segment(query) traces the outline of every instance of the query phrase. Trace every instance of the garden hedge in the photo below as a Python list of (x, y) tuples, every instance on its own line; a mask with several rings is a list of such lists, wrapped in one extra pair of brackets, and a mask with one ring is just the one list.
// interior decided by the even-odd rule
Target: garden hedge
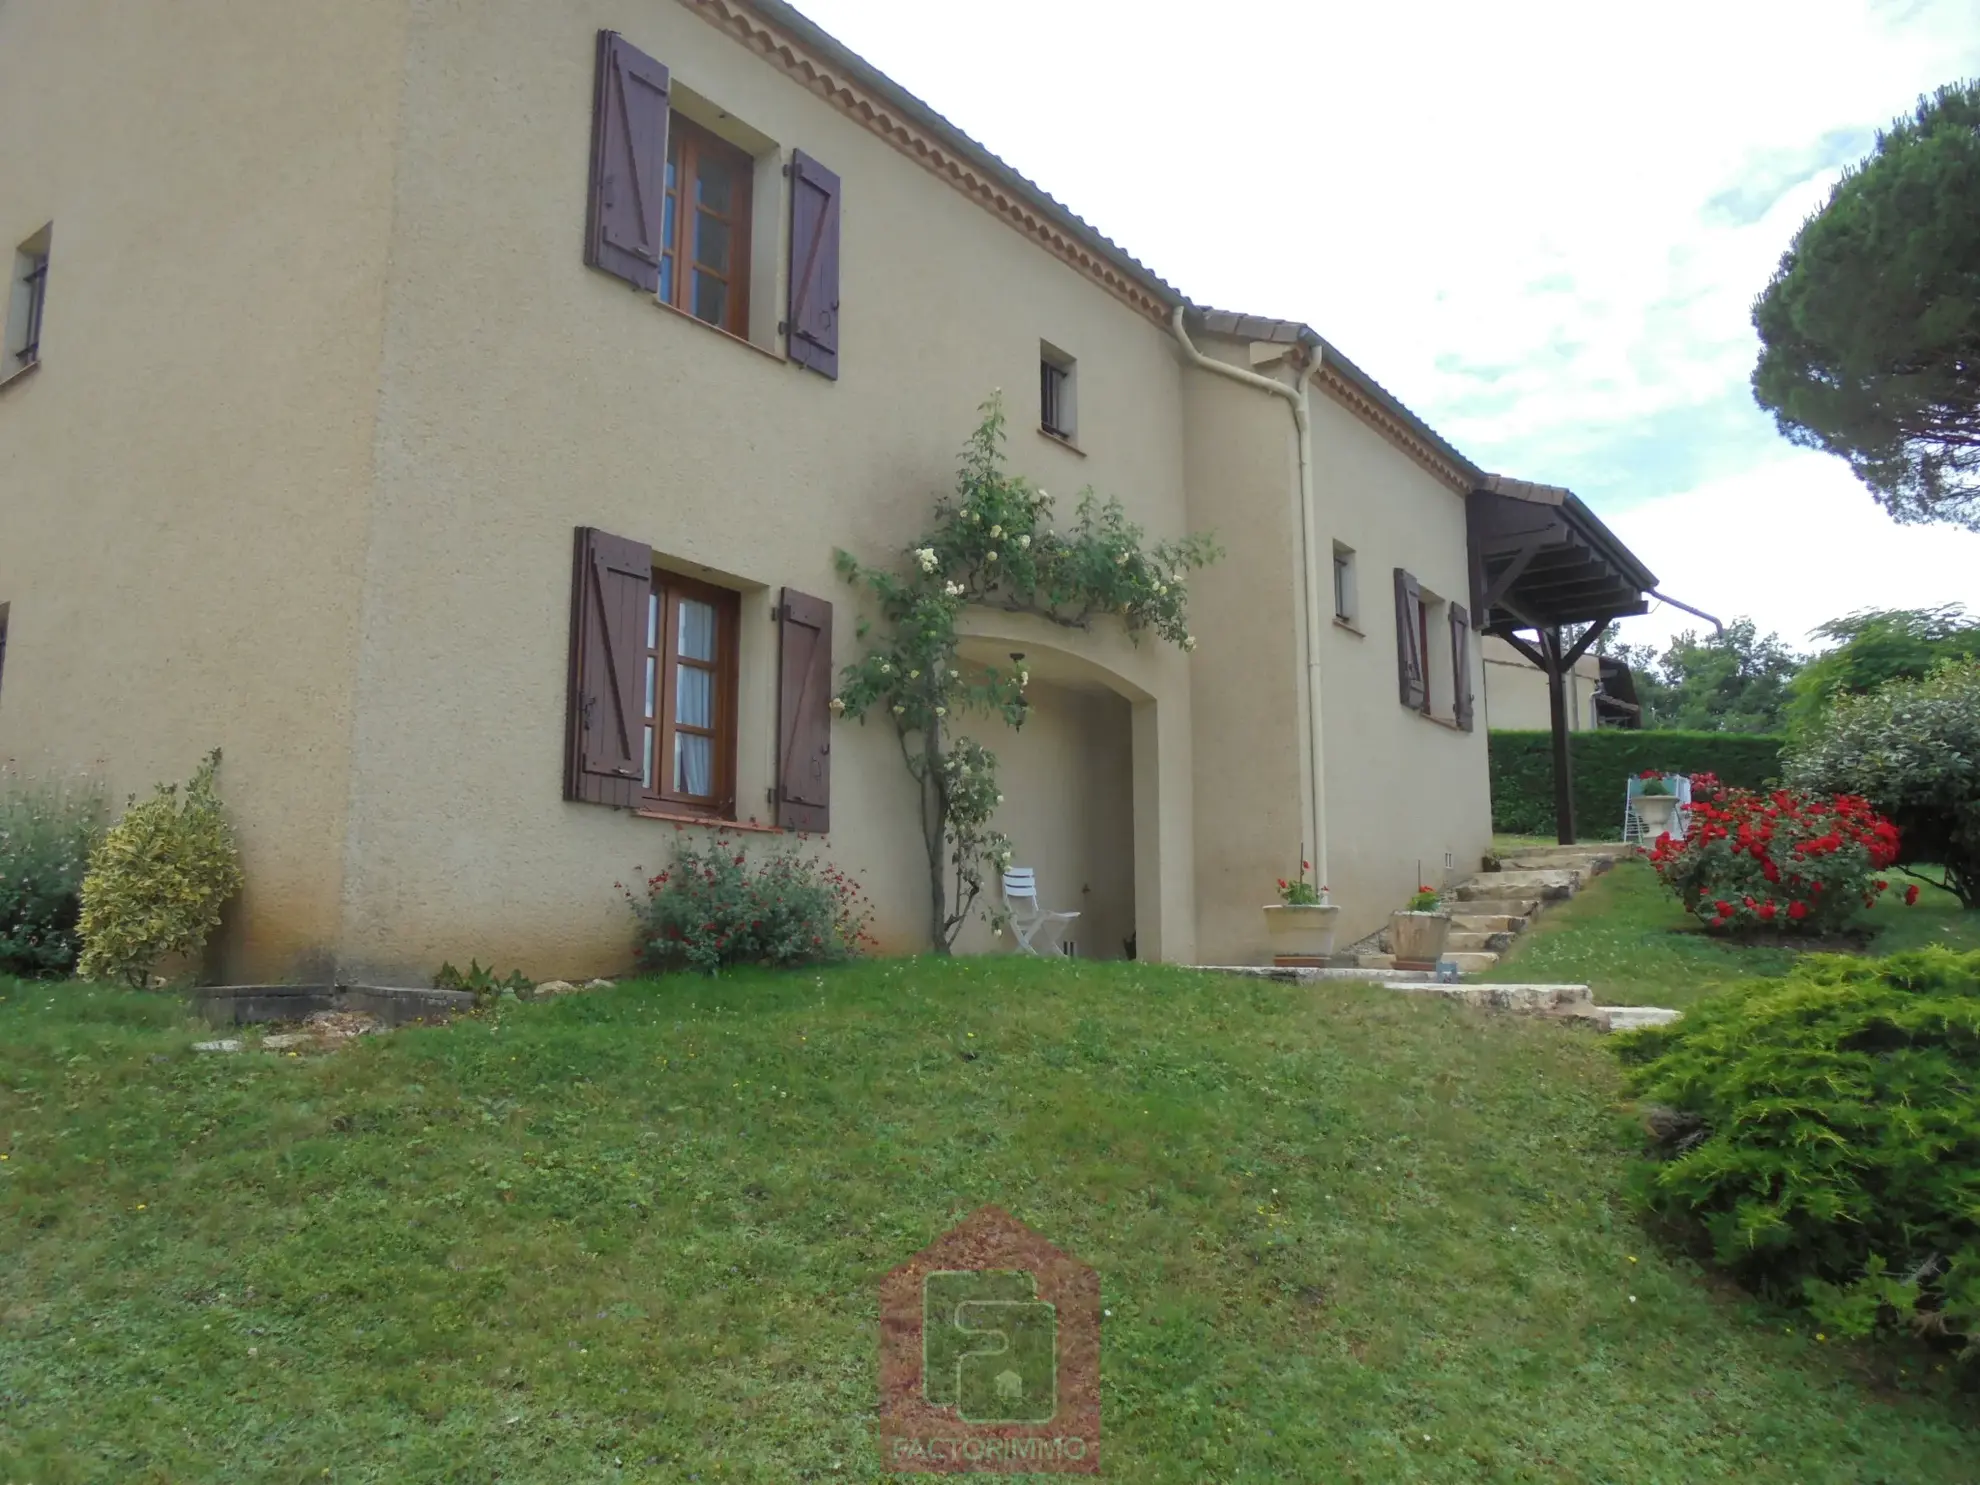
[[(1650, 769), (1687, 774), (1710, 771), (1731, 787), (1761, 788), (1779, 777), (1783, 737), (1719, 732), (1600, 729), (1573, 733), (1570, 742), (1578, 834), (1585, 839), (1619, 838), (1627, 779)], [(1553, 834), (1555, 827), (1551, 734), (1547, 731), (1493, 730), (1489, 742), (1494, 830), (1506, 834)]]

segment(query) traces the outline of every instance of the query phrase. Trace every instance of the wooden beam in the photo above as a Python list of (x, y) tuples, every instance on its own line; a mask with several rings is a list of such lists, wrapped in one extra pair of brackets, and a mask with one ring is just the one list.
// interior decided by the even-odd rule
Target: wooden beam
[(1579, 647), (1571, 657), (1563, 657), (1561, 631), (1557, 626), (1540, 631), (1548, 678), (1557, 832), (1557, 841), (1563, 845), (1573, 845), (1576, 839), (1571, 757), (1564, 673), (1581, 652)]

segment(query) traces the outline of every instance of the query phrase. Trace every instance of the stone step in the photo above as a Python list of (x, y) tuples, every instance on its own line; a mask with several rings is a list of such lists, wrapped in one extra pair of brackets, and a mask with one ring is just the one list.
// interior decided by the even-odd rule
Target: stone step
[(1453, 920), (1454, 926), (1459, 918), (1509, 919), (1524, 922), (1538, 915), (1543, 905), (1538, 899), (1517, 897), (1493, 898), (1488, 897), (1458, 901), (1453, 904)]
[(1500, 957), (1497, 952), (1477, 951), (1467, 951), (1447, 948), (1439, 962), (1454, 964), (1459, 973), (1468, 974), (1481, 973), (1496, 966)]
[(1483, 873), (1459, 884), (1453, 890), (1454, 897), (1461, 902), (1502, 899), (1511, 896), (1523, 896), (1546, 900), (1564, 900), (1577, 893), (1584, 880), (1584, 873), (1578, 869)]
[(1602, 853), (1561, 857), (1520, 852), (1496, 857), (1496, 866), (1487, 869), (1501, 872), (1561, 870), (1568, 869), (1579, 870), (1589, 877), (1601, 874), (1613, 868), (1620, 856), (1620, 851), (1606, 851)]
[(1576, 1014), (1579, 1008), (1590, 1005), (1590, 988), (1581, 984), (1460, 984), (1397, 982), (1389, 987), (1401, 993), (1431, 995), (1476, 1007), (1532, 1013)]
[(1616, 840), (1615, 842), (1581, 843), (1569, 846), (1547, 845), (1509, 847), (1491, 852), (1487, 859), (1495, 859), (1503, 865), (1514, 860), (1530, 861), (1550, 865), (1577, 865), (1584, 861), (1607, 858), (1613, 861), (1631, 853), (1634, 848)]
[(1511, 931), (1470, 930), (1457, 927), (1454, 919), (1453, 926), (1447, 936), (1445, 950), (1447, 956), (1453, 953), (1491, 952), (1495, 954), (1502, 953), (1511, 947), (1514, 935)]
[(1666, 1008), (1599, 1005), (1591, 1003), (1566, 1005), (1558, 1009), (1557, 1014), (1588, 1024), (1603, 1032), (1620, 1032), (1671, 1024), (1681, 1019), (1681, 1011)]
[(1379, 953), (1365, 953), (1355, 956), (1357, 967), (1367, 970), (1394, 970), (1394, 955)]
[(1468, 912), (1453, 913), (1451, 920), (1451, 931), (1453, 935), (1460, 933), (1509, 934), (1515, 935), (1524, 929), (1528, 921), (1525, 915), (1497, 914), (1479, 914)]

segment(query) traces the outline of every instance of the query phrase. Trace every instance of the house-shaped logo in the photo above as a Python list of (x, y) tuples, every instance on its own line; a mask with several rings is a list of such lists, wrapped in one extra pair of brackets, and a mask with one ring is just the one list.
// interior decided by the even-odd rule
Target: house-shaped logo
[(1099, 1275), (997, 1207), (986, 1207), (886, 1276), (881, 1285), (881, 1441), (888, 1469), (940, 1473), (1097, 1473), (1099, 1469)]

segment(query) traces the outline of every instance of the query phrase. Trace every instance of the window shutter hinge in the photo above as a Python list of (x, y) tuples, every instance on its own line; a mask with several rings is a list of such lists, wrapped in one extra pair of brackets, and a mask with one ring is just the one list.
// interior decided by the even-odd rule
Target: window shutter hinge
[(790, 332), (789, 321), (779, 321), (777, 329), (778, 334), (787, 336)]
[(779, 802), (779, 791), (778, 787), (773, 785), (766, 790), (766, 800), (769, 805), (774, 806)]

